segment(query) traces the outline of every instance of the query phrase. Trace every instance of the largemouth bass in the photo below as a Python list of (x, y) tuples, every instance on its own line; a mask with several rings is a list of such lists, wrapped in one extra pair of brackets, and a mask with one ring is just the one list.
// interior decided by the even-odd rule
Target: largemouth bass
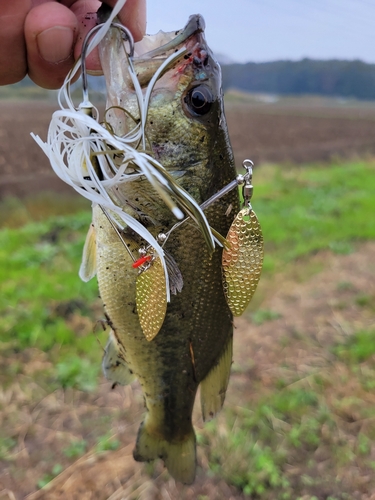
[[(147, 412), (138, 434), (134, 455), (137, 461), (147, 461), (161, 457), (172, 476), (183, 483), (193, 483), (196, 466), (196, 443), (191, 414), (199, 385), (204, 420), (212, 418), (223, 405), (231, 368), (233, 330), (232, 317), (223, 292), (221, 263), (222, 251), (219, 247), (211, 254), (200, 232), (192, 221), (187, 221), (170, 234), (163, 248), (176, 262), (183, 278), (183, 289), (172, 296), (160, 331), (151, 343), (145, 338), (136, 309), (136, 283), (138, 271), (132, 268), (133, 262), (103, 211), (98, 206), (94, 208), (93, 224), (96, 241), (96, 267), (100, 293), (112, 331), (103, 364), (108, 378), (126, 384), (134, 374), (142, 386)], [(165, 56), (184, 45), (188, 52), (162, 75), (154, 87), (149, 104), (145, 133), (153, 155), (200, 205), (236, 177), (236, 173), (223, 108), (220, 68), (205, 40), (203, 18), (197, 15), (191, 17), (185, 29), (173, 35), (158, 35), (167, 46), (149, 49), (133, 59), (141, 84), (146, 85)], [(125, 69), (118, 67), (118, 55), (122, 50), (122, 41), (115, 29), (111, 30), (101, 46), (101, 59), (110, 92), (108, 107), (119, 106), (106, 114), (107, 118), (117, 135), (124, 134), (134, 123), (139, 117), (135, 93)], [(154, 236), (167, 233), (177, 221), (144, 177), (131, 183), (118, 186), (118, 199), (123, 201), (123, 209), (141, 221)], [(234, 189), (206, 210), (205, 214), (211, 226), (221, 234), (226, 235), (239, 208), (238, 190)], [(133, 231), (124, 230), (121, 236), (136, 259), (142, 242)], [(162, 301), (164, 296), (151, 298)]]
[[(77, 111), (70, 98), (69, 85), (78, 69), (78, 62), (60, 92), (69, 105), (54, 113), (46, 143), (35, 137), (49, 158), (56, 173), (85, 197), (93, 200), (93, 219), (84, 248), (80, 276), (87, 281), (96, 275), (107, 320), (111, 330), (103, 359), (103, 370), (108, 380), (125, 385), (137, 378), (141, 384), (147, 412), (138, 433), (134, 454), (135, 460), (144, 461), (162, 458), (171, 475), (183, 483), (193, 483), (196, 466), (196, 442), (191, 415), (199, 386), (203, 420), (209, 420), (222, 408), (227, 388), (232, 360), (233, 316), (242, 314), (257, 287), (263, 258), (263, 241), (258, 221), (250, 203), (252, 192), (250, 162), (244, 164), (248, 174), (237, 177), (224, 114), (220, 68), (205, 40), (203, 19), (200, 15), (191, 16), (184, 30), (147, 37), (133, 46), (130, 33), (123, 37), (126, 28), (110, 23), (123, 3), (118, 4), (103, 25), (93, 29), (98, 34), (99, 52), (107, 86), (107, 107), (102, 125), (94, 119), (84, 77), (84, 100)], [(237, 184), (243, 184), (244, 208), (240, 208)], [(85, 53), (91, 33), (83, 44), (82, 73), (85, 77)]]

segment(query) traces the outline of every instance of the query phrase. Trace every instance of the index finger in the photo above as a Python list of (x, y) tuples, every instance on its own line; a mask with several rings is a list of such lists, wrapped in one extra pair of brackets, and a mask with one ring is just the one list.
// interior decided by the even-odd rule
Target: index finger
[(24, 39), (24, 24), (26, 16), (31, 7), (30, 0), (12, 0), (11, 2), (1, 1), (0, 6), (0, 69), (0, 85), (5, 85), (15, 83), (23, 79), (27, 71), (26, 51)]
[[(122, 24), (124, 24), (131, 32), (133, 36), (135, 41), (141, 40), (145, 33), (146, 29), (146, 0), (127, 0), (124, 7), (122, 9), (119, 14), (119, 18)], [(117, 2), (114, 0), (107, 0), (103, 2), (113, 8)]]
[[(146, 0), (127, 0), (126, 4), (121, 10), (118, 16), (120, 20), (131, 32), (135, 41), (141, 40), (145, 33), (146, 27)], [(82, 44), (86, 34), (96, 23), (96, 16), (87, 16), (87, 9), (85, 3), (81, 1), (71, 2), (71, 8), (79, 20), (80, 33), (74, 50), (74, 54), (76, 59), (81, 55)], [(102, 74), (99, 58), (98, 51), (95, 49), (87, 58), (87, 69), (92, 74)], [(103, 2), (113, 8), (117, 0), (107, 0)], [(70, 1), (66, 0), (65, 3)]]
[[(135, 41), (139, 41), (144, 36), (146, 28), (146, 0), (128, 0), (119, 13), (119, 19), (132, 33)], [(60, 0), (60, 3), (70, 8), (78, 1), (76, 0)], [(116, 4), (118, 0), (104, 0), (101, 2), (113, 8)]]
[[(118, 16), (122, 24), (124, 24), (131, 32), (135, 41), (140, 41), (145, 34), (146, 28), (146, 0), (127, 0), (124, 6), (121, 10)], [(70, 8), (73, 7), (77, 0), (62, 0), (59, 2)], [(103, 3), (113, 8), (116, 4), (118, 0), (104, 0)]]

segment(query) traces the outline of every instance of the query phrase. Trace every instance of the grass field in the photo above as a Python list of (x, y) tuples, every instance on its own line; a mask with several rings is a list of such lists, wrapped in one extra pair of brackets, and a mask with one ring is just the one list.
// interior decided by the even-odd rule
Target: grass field
[(265, 245), (265, 266), (260, 286), (247, 313), (236, 322), (234, 364), (226, 404), (219, 417), (204, 426), (198, 409), (194, 418), (198, 433), (198, 477), (194, 487), (176, 486), (160, 464), (143, 466), (132, 461), (131, 452), (144, 407), (138, 385), (112, 390), (100, 373), (101, 355), (106, 336), (101, 321), (103, 315), (95, 280), (85, 285), (77, 276), (83, 243), (90, 220), (89, 210), (75, 206), (71, 215), (43, 217), (43, 213), (60, 214), (63, 201), (8, 200), (1, 203), (0, 260), (1, 297), (0, 352), (0, 492), (12, 498), (47, 499), (198, 499), (202, 500), (258, 498), (269, 500), (370, 500), (375, 492), (375, 267), (373, 256), (375, 249), (375, 162), (370, 160), (301, 165), (265, 164), (255, 169), (253, 206), (263, 226)]

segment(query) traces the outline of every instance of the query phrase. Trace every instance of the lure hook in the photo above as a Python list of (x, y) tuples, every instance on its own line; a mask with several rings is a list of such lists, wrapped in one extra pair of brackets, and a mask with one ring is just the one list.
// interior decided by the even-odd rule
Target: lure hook
[[(81, 107), (92, 107), (90, 101), (89, 101), (86, 63), (87, 53), (90, 41), (93, 35), (102, 27), (104, 23), (101, 23), (91, 29), (86, 35), (82, 45), (81, 54), (81, 76), (82, 80), (83, 100)], [(134, 58), (134, 40), (132, 35), (130, 31), (124, 26), (119, 23), (111, 23), (111, 27), (118, 28), (121, 32), (123, 41), (128, 42), (129, 46), (129, 51), (127, 54), (129, 58)]]

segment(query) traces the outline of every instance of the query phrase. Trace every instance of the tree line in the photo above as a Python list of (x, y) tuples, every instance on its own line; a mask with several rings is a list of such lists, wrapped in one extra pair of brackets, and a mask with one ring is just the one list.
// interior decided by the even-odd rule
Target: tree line
[(368, 100), (375, 100), (375, 64), (370, 64), (357, 60), (348, 61), (342, 60), (314, 60), (306, 58), (299, 61), (290, 61), (286, 60), (263, 63), (230, 64), (222, 66), (223, 80), (223, 87), (224, 91), (230, 88), (252, 92), (262, 92), (266, 93), (290, 95), (313, 94), (329, 96), (338, 96)]

